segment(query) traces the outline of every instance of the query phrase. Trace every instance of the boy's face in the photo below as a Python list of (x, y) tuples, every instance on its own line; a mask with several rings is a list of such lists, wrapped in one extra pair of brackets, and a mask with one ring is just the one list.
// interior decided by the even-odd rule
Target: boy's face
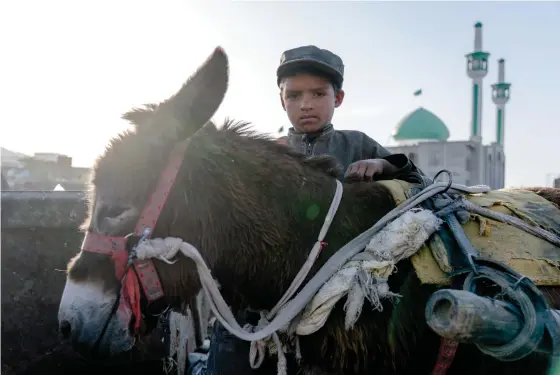
[(334, 109), (341, 105), (344, 97), (344, 92), (341, 90), (335, 95), (334, 89), (332, 83), (326, 78), (305, 74), (299, 74), (295, 76), (284, 78), (281, 85), (281, 91), (280, 95), (283, 108), (287, 112), (289, 120), (296, 130), (307, 133), (312, 133), (318, 131), (331, 122), (334, 113)]

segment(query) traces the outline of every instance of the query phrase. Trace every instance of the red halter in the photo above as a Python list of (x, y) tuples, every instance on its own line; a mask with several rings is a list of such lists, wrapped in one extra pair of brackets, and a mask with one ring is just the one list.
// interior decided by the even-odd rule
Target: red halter
[[(127, 237), (112, 237), (90, 232), (85, 235), (81, 248), (81, 251), (110, 255), (114, 262), (116, 279), (120, 281), (124, 279), (121, 288), (121, 300), (117, 312), (124, 319), (129, 318), (131, 313), (135, 315), (135, 330), (139, 328), (141, 320), (140, 303), (140, 285), (149, 304), (165, 295), (158, 275), (152, 260), (148, 259), (143, 260), (133, 259), (129, 268), (129, 253), (127, 249)], [(172, 151), (166, 168), (161, 175), (157, 186), (142, 211), (133, 234), (137, 236), (143, 236), (148, 239), (156, 225), (181, 166), (188, 143), (188, 139), (177, 144)]]

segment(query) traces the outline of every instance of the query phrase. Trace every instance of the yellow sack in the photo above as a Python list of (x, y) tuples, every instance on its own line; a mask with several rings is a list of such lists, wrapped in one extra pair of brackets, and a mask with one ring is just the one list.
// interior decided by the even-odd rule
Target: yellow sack
[[(472, 244), (482, 256), (498, 260), (529, 278), (538, 286), (560, 286), (560, 249), (548, 242), (507, 224), (472, 214), (469, 220), (463, 227)], [(501, 189), (481, 194), (465, 194), (466, 198), (475, 204), (501, 213), (517, 217), (532, 225), (537, 225), (560, 236), (560, 209), (554, 204), (532, 192), (518, 189)], [(451, 282), (447, 275), (452, 270), (444, 244), (437, 232), (411, 259), (421, 283), (447, 285)], [(414, 185), (398, 180), (379, 181), (390, 190), (398, 205), (408, 198), (407, 193)]]

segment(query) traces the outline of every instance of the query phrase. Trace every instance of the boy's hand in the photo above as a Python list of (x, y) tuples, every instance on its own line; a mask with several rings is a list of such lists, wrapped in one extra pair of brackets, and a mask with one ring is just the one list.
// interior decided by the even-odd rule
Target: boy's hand
[(390, 174), (395, 167), (387, 161), (383, 159), (367, 159), (352, 163), (348, 168), (345, 173), (345, 180), (358, 181), (371, 181), (374, 175)]

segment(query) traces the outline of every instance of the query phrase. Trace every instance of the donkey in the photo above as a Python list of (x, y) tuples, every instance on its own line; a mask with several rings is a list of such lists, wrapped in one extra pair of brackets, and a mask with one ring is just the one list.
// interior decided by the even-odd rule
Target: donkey
[[(209, 121), (223, 100), (228, 84), (228, 59), (224, 51), (218, 47), (174, 96), (159, 104), (132, 110), (124, 115), (135, 127), (114, 138), (95, 163), (88, 219), (82, 228), (87, 235), (113, 239), (108, 246), (125, 246), (117, 240), (133, 232), (135, 223), (146, 218), (142, 210), (147, 201), (154, 202), (152, 192), (164, 186), (165, 205), (156, 204), (159, 215), (154, 222), (152, 237), (179, 237), (198, 248), (216, 280), (227, 303), (236, 311), (247, 308), (268, 310), (282, 297), (308, 256), (307, 251), (315, 242), (334, 193), (337, 163), (330, 157), (307, 158), (265, 135), (257, 134), (245, 123), (226, 122), (220, 127)], [(82, 355), (102, 359), (133, 348), (136, 337), (151, 328), (149, 316), (169, 306), (174, 307), (192, 299), (201, 289), (194, 262), (180, 255), (172, 265), (156, 259), (152, 261), (162, 286), (158, 303), (153, 303), (133, 285), (140, 278), (125, 270), (126, 261), (109, 252), (83, 250), (68, 263), (67, 280), (60, 303), (59, 318), (61, 332)], [(403, 296), (399, 304), (384, 303), (382, 312), (366, 308), (352, 329), (345, 330), (343, 305), (336, 306), (324, 327), (315, 333), (300, 339), (301, 369), (310, 374), (429, 374), (436, 360), (440, 339), (425, 323), (424, 306), (435, 288), (420, 283), (410, 262), (404, 260), (389, 280), (391, 290)], [(309, 274), (314, 274), (334, 252), (378, 221), (396, 205), (388, 189), (377, 182), (343, 183), (344, 196), (325, 240), (327, 244)], [(514, 363), (501, 362), (483, 354), (471, 345), (461, 345), (448, 374), (544, 374), (550, 362), (546, 355), (534, 354)], [(560, 309), (560, 289), (549, 288), (549, 302), (553, 308)], [(560, 190), (538, 189), (543, 197), (560, 204)], [(168, 177), (158, 180), (159, 173), (167, 168), (171, 159), (178, 161)], [(118, 296), (125, 283), (129, 289), (127, 302), (119, 301)], [(185, 145), (175, 160), (176, 145), (181, 142)], [(141, 229), (132, 240), (142, 235)]]

